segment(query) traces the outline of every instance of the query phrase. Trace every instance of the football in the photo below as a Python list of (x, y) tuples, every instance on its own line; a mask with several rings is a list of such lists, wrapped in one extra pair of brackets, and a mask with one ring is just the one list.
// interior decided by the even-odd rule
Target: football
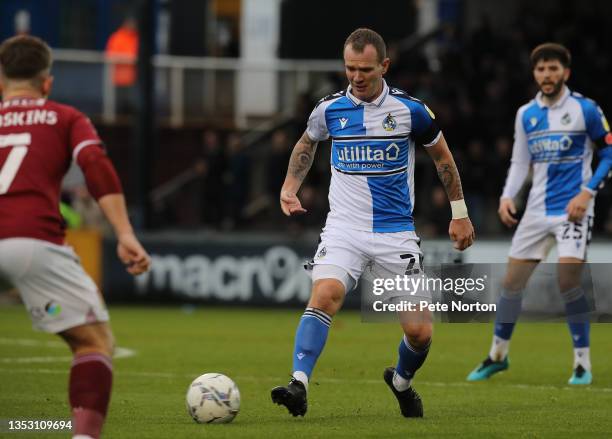
[(232, 380), (223, 374), (215, 373), (206, 373), (196, 378), (189, 386), (186, 396), (186, 403), (189, 414), (197, 423), (228, 423), (232, 421), (239, 412), (240, 404), (240, 394), (237, 386)]

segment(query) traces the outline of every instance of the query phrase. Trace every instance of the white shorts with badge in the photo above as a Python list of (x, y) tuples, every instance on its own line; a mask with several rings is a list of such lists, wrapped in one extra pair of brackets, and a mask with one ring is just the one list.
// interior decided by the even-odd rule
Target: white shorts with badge
[(79, 259), (71, 247), (57, 245), (46, 241), (27, 238), (0, 239), (0, 275), (17, 288), (31, 317), (34, 328), (51, 333), (57, 333), (83, 324), (109, 321), (109, 315), (96, 285), (83, 269)]
[[(323, 230), (317, 250), (313, 259), (310, 263), (312, 270), (311, 276), (313, 281), (328, 278), (335, 278), (344, 284), (347, 293), (355, 288), (360, 278), (364, 274), (369, 278), (394, 278), (398, 276), (423, 276), (423, 269), (422, 264), (423, 254), (419, 245), (420, 240), (414, 231), (383, 233), (353, 230), (340, 227), (327, 225)], [(423, 291), (405, 292), (423, 298), (429, 298), (429, 294)], [(401, 291), (398, 295), (404, 295)]]
[(591, 239), (593, 220), (593, 215), (585, 215), (581, 222), (571, 222), (567, 220), (567, 215), (552, 216), (534, 215), (526, 215), (521, 219), (513, 238), (509, 256), (516, 259), (527, 259), (544, 260), (552, 246), (556, 243), (559, 257), (569, 257), (586, 260), (588, 246)]

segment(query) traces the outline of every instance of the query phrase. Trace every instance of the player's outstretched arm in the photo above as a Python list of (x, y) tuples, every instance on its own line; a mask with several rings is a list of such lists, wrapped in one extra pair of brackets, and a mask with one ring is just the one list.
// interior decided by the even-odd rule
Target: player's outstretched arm
[(135, 236), (127, 212), (126, 204), (123, 194), (119, 193), (103, 195), (98, 201), (102, 211), (113, 227), (118, 241), (117, 250), (118, 257), (126, 266), (129, 273), (136, 275), (146, 272), (149, 268), (151, 262), (148, 254)]
[(454, 244), (454, 249), (463, 250), (471, 246), (475, 238), (475, 233), (471, 222), (468, 216), (467, 208), (465, 204), (459, 173), (451, 153), (445, 140), (442, 134), (437, 143), (427, 148), (426, 149), (435, 164), (438, 175), (444, 187), (450, 202), (453, 216), (449, 228), (449, 235)]
[(99, 145), (89, 145), (78, 154), (76, 159), (84, 174), (89, 192), (97, 201), (104, 214), (113, 227), (118, 241), (117, 253), (120, 259), (127, 267), (128, 272), (135, 275), (140, 274), (148, 270), (150, 265), (150, 258), (135, 236), (127, 213), (127, 209), (120, 182), (112, 163)]
[(283, 213), (288, 216), (306, 213), (306, 210), (302, 207), (297, 195), (299, 189), (312, 165), (317, 148), (318, 142), (312, 140), (305, 132), (294, 147), (289, 162), (287, 174), (280, 193), (280, 203)]

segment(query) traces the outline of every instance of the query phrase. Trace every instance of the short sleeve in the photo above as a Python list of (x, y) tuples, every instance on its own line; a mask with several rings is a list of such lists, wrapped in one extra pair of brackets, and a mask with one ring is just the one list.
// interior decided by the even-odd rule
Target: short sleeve
[(70, 127), (70, 146), (72, 153), (73, 159), (75, 159), (81, 150), (85, 147), (91, 145), (101, 145), (102, 141), (99, 137), (95, 128), (89, 119), (81, 113), (77, 112), (76, 111)]
[(411, 111), (412, 131), (411, 135), (416, 143), (428, 147), (434, 145), (440, 137), (441, 131), (436, 122), (434, 113), (423, 103), (418, 101), (411, 101), (412, 105), (408, 105)]
[(314, 109), (309, 117), (307, 125), (306, 132), (310, 139), (314, 141), (320, 141), (325, 140), (329, 138), (329, 130), (328, 132), (325, 116), (325, 112), (324, 110), (327, 106), (321, 103), (319, 103)]

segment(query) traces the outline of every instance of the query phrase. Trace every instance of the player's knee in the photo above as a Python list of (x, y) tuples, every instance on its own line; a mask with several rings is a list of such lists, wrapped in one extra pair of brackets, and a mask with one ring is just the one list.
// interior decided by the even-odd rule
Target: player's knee
[(105, 322), (91, 325), (85, 325), (69, 329), (60, 334), (69, 345), (74, 355), (97, 352), (101, 353), (112, 358), (114, 352), (115, 344), (114, 337), (110, 328)]
[(563, 296), (564, 292), (571, 291), (575, 290), (576, 288), (580, 287), (580, 282), (575, 280), (576, 279), (559, 279), (559, 290)]
[(114, 336), (110, 328), (108, 328), (108, 332), (104, 337), (104, 339), (101, 344), (101, 348), (103, 348), (106, 352), (109, 357), (112, 357), (114, 354), (116, 345)]
[(115, 341), (113, 333), (108, 325), (104, 325), (100, 330), (96, 332), (95, 338), (93, 341), (93, 347), (106, 354), (107, 356), (112, 357), (114, 353), (115, 347)]
[(319, 309), (320, 309), (332, 317), (337, 312), (342, 304), (345, 295), (344, 288), (341, 282), (335, 279), (324, 279), (316, 281), (313, 287), (312, 295), (308, 306)]
[(581, 262), (573, 262), (573, 259), (568, 263), (560, 259), (560, 262), (565, 262), (564, 264), (559, 266), (558, 273), (558, 280), (559, 288), (561, 292), (572, 290), (580, 286), (581, 282), (582, 273), (583, 265)]
[(502, 287), (508, 292), (518, 292), (522, 291), (525, 287), (528, 280), (528, 276), (519, 275), (509, 268), (508, 272), (504, 278), (502, 283)]
[(432, 336), (433, 329), (431, 324), (424, 323), (420, 324), (408, 325), (403, 328), (407, 339), (409, 343), (413, 346), (417, 348), (424, 348), (430, 344)]
[(323, 293), (312, 297), (308, 307), (319, 309), (323, 311), (327, 314), (331, 316), (335, 315), (338, 311), (342, 302), (336, 297), (327, 293)]
[(560, 274), (558, 279), (559, 289), (562, 292), (572, 290), (580, 286), (580, 276), (573, 276), (569, 274)]
[(511, 279), (505, 278), (502, 284), (503, 288), (511, 295), (518, 295), (525, 287), (526, 283), (521, 279)]

